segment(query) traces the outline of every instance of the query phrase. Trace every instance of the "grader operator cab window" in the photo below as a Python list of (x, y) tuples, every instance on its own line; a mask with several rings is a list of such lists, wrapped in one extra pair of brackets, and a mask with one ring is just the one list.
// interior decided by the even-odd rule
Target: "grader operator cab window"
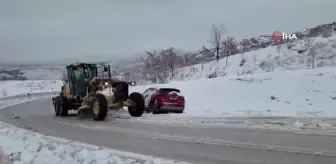
[(98, 74), (97, 76), (103, 79), (110, 78), (111, 78), (110, 69), (110, 65), (100, 64), (102, 65), (98, 65), (97, 71), (98, 69)]
[(89, 81), (95, 77), (97, 77), (97, 69), (96, 65), (88, 65), (86, 70), (87, 76), (86, 75), (87, 81)]
[(95, 77), (97, 77), (97, 68), (95, 64), (81, 64), (77, 65), (68, 67), (68, 72), (70, 80), (71, 79), (70, 83), (72, 92), (75, 95), (80, 95), (84, 96), (86, 93), (86, 88), (88, 84), (88, 82), (94, 78)]
[(83, 80), (84, 82), (85, 78), (85, 74), (84, 69), (83, 67), (74, 67), (73, 69), (74, 79), (73, 81), (75, 82)]
[(72, 70), (72, 75), (71, 79), (73, 84), (74, 84), (74, 93), (81, 95), (84, 95), (86, 91), (85, 88), (86, 83), (85, 80), (86, 79), (84, 67), (80, 66), (76, 67), (73, 67)]

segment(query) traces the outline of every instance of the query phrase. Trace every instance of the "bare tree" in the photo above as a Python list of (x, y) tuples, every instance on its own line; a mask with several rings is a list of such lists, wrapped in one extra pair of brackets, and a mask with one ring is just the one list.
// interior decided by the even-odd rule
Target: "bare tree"
[(316, 48), (315, 47), (311, 47), (308, 52), (308, 56), (312, 57), (311, 58), (311, 63), (312, 65), (311, 64), (312, 69), (315, 69), (315, 64), (316, 50), (315, 51)]
[(228, 61), (229, 56), (237, 52), (237, 45), (235, 40), (234, 37), (229, 37), (225, 38), (221, 43), (222, 47), (222, 53), (225, 55), (226, 59), (226, 63), (225, 67), (226, 65), (227, 67)]
[(162, 59), (163, 65), (160, 65), (164, 67), (161, 71), (165, 71), (165, 68), (167, 68), (171, 74), (171, 77), (174, 77), (175, 75), (175, 71), (177, 67), (181, 66), (183, 61), (182, 58), (183, 57), (178, 56), (176, 52), (175, 53), (174, 48), (171, 47), (171, 48), (166, 49), (162, 51), (160, 55), (161, 55)]
[(214, 49), (215, 49), (216, 55), (216, 60), (219, 61), (219, 56), (220, 48), (223, 36), (223, 35), (227, 33), (227, 29), (226, 29), (225, 25), (215, 26), (217, 25), (212, 25), (212, 29), (210, 38), (210, 42)]
[(161, 83), (165, 82), (168, 76), (168, 72), (169, 68), (173, 70), (173, 73), (176, 67), (176, 65), (172, 64), (175, 58), (174, 57), (173, 52), (171, 47), (170, 49), (164, 50), (162, 50), (159, 54), (155, 51), (152, 52), (146, 51), (146, 57), (142, 57), (141, 60), (144, 64), (145, 65), (143, 74), (150, 78), (151, 81), (155, 83)]
[(156, 76), (158, 84), (159, 83), (164, 83), (166, 80), (168, 76), (168, 68), (164, 58), (165, 57), (161, 55), (163, 50), (162, 49), (161, 53), (159, 53), (155, 56), (153, 64), (154, 62), (155, 64), (153, 66), (155, 76)]
[(311, 65), (312, 70), (313, 69), (315, 68), (315, 64), (316, 50), (317, 46), (319, 46), (318, 44), (314, 44), (313, 40), (309, 39), (308, 39), (306, 43), (308, 46), (309, 47), (307, 55), (307, 65), (309, 65), (308, 63), (312, 64)]
[(188, 66), (190, 64), (191, 60), (191, 58), (192, 54), (190, 53), (186, 53), (183, 57), (183, 64), (184, 66)]
[(156, 51), (151, 52), (147, 51), (146, 52), (146, 56), (142, 57), (141, 56), (141, 60), (144, 64), (143, 74), (145, 77), (149, 77), (150, 80), (154, 83), (158, 82), (157, 81), (155, 68), (157, 64), (155, 59), (157, 54)]
[(252, 56), (253, 58), (254, 69), (258, 68), (257, 67), (257, 61), (255, 53), (254, 52)]
[(242, 58), (241, 61), (239, 65), (240, 67), (244, 65), (246, 61), (245, 56), (244, 58), (244, 53), (251, 49), (252, 45), (251, 41), (248, 39), (244, 39), (240, 41), (239, 44), (241, 47), (241, 54)]

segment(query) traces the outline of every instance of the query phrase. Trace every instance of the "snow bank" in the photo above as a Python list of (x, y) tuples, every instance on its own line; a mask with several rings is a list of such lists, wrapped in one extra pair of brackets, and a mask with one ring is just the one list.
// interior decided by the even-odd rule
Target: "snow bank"
[[(336, 78), (336, 68), (319, 68), (321, 69), (293, 71), (281, 71), (269, 73), (239, 76), (229, 76), (212, 79), (204, 79), (174, 82), (166, 84), (150, 85), (160, 87), (174, 87), (180, 89), (186, 100), (186, 111), (181, 116), (219, 117), (224, 117), (279, 116), (302, 117), (336, 117), (336, 85), (334, 85)], [(131, 88), (131, 91), (135, 91), (142, 92), (150, 86), (136, 86)]]
[(0, 81), (0, 98), (3, 97), (13, 96), (18, 95), (30, 93), (34, 93), (51, 92), (55, 92), (60, 91), (62, 85), (62, 81), (58, 80), (28, 80), (24, 81)]
[[(112, 164), (110, 163), (119, 164), (173, 164), (178, 163), (171, 160), (162, 159), (133, 153), (123, 152), (82, 143), (60, 139), (55, 137), (47, 136), (17, 128), (4, 123), (0, 123), (0, 141), (1, 145), (0, 150), (8, 155), (8, 159), (9, 163), (20, 164), (32, 163), (35, 164), (97, 164)], [(185, 162), (180, 162), (180, 164), (188, 164)]]

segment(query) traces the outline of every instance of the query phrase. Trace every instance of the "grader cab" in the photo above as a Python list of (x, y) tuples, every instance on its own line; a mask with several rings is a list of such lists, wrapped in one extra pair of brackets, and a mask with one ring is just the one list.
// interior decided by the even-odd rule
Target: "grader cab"
[(60, 95), (52, 98), (56, 116), (67, 116), (69, 110), (76, 110), (78, 115), (84, 117), (91, 115), (94, 120), (105, 120), (106, 117), (109, 110), (117, 110), (127, 106), (130, 116), (139, 117), (143, 114), (144, 108), (144, 99), (141, 93), (136, 92), (129, 94), (129, 84), (126, 82), (111, 78), (110, 70), (110, 66), (106, 64), (98, 64), (76, 63), (66, 66), (66, 74), (64, 80), (64, 85), (62, 86)]

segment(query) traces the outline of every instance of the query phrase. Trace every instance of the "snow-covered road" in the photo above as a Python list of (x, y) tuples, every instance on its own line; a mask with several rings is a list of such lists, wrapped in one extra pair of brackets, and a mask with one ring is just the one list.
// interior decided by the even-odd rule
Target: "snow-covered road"
[[(173, 164), (177, 163), (186, 164), (186, 162), (176, 162), (171, 160), (159, 158), (133, 153), (104, 148), (79, 142), (76, 142), (76, 139), (68, 140), (41, 134), (31, 131), (36, 131), (36, 129), (22, 124), (18, 125), (20, 128), (0, 121), (0, 164), (29, 164), (27, 163), (35, 164), (108, 164), (112, 163), (119, 164)], [(21, 106), (25, 104), (30, 104), (32, 101), (43, 98), (49, 98), (55, 93), (46, 93), (40, 94), (34, 94), (29, 97), (25, 97), (21, 96), (14, 99), (6, 99), (0, 100), (0, 110), (10, 107), (16, 104), (21, 104)], [(10, 115), (4, 115), (4, 118), (14, 120), (18, 120), (26, 118), (14, 112)], [(31, 112), (35, 114), (34, 111), (29, 111)]]
[[(335, 137), (331, 135), (310, 135), (291, 132), (249, 129), (230, 127), (196, 127), (179, 125), (171, 126), (148, 123), (144, 123), (131, 119), (128, 117), (112, 118), (104, 122), (94, 122), (90, 120), (79, 120), (75, 117), (70, 117), (60, 118), (54, 117), (53, 111), (49, 99), (46, 99), (9, 107), (1, 110), (0, 120), (20, 127), (49, 135), (80, 141), (100, 146), (166, 158), (170, 158), (198, 163), (239, 164), (259, 164), (263, 163), (282, 164), (288, 164), (299, 163), (312, 164), (321, 163), (332, 164), (336, 163), (336, 146)], [(16, 119), (11, 119), (13, 113), (21, 118)]]

